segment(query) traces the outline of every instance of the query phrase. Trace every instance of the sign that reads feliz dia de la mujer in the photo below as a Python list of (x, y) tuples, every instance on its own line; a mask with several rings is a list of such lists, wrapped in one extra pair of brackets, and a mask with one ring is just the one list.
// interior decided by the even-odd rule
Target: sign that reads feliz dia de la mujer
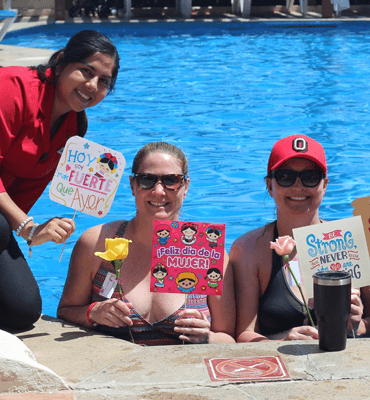
[(361, 217), (358, 216), (349, 218), (293, 229), (293, 233), (296, 244), (300, 268), (307, 296), (309, 298), (313, 298), (313, 282), (312, 275), (319, 271), (332, 271), (345, 270), (351, 273), (353, 288), (359, 288), (370, 284), (370, 263), (368, 250), (364, 233)]
[(125, 167), (125, 159), (121, 153), (83, 138), (75, 136), (71, 138), (67, 141), (53, 178), (49, 192), (50, 199), (56, 202), (81, 212), (98, 217), (104, 217), (109, 211), (116, 193), (119, 183)]
[(215, 295), (221, 295), (223, 286), (223, 268), (225, 240), (225, 224), (217, 224), (211, 223), (155, 220), (153, 226), (152, 259), (152, 274), (150, 288), (152, 292)]

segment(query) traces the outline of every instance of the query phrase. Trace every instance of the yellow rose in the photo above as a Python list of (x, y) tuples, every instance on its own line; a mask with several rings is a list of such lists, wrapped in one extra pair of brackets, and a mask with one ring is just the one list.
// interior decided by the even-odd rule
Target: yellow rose
[(128, 256), (129, 244), (133, 241), (122, 238), (106, 238), (105, 241), (106, 252), (95, 252), (94, 254), (108, 261), (121, 260), (125, 259)]

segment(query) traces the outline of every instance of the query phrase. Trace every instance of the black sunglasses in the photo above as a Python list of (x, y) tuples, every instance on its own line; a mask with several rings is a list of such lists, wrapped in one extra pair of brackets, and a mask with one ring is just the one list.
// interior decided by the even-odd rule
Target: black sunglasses
[(165, 188), (172, 191), (176, 191), (180, 189), (185, 183), (187, 179), (187, 176), (182, 174), (172, 174), (159, 176), (151, 174), (136, 173), (132, 176), (137, 182), (140, 187), (144, 189), (152, 189), (156, 185), (159, 180)]
[(275, 179), (279, 186), (284, 187), (290, 187), (294, 185), (296, 181), (297, 177), (299, 177), (304, 187), (316, 187), (326, 175), (320, 170), (305, 170), (297, 172), (292, 170), (284, 169), (277, 169), (279, 170), (272, 171), (270, 177)]

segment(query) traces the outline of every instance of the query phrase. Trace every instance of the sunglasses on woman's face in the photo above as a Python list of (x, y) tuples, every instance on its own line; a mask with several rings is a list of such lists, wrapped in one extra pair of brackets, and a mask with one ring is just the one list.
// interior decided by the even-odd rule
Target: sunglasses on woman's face
[(317, 186), (325, 176), (323, 172), (319, 170), (309, 170), (297, 171), (285, 169), (279, 169), (271, 172), (271, 178), (275, 178), (275, 179), (279, 186), (284, 187), (290, 187), (294, 185), (298, 176), (303, 184), (303, 186), (312, 188)]
[(146, 190), (151, 189), (156, 185), (159, 180), (165, 188), (172, 191), (176, 191), (180, 189), (186, 183), (187, 176), (182, 174), (172, 174), (159, 176), (151, 174), (135, 173), (133, 177), (141, 188)]

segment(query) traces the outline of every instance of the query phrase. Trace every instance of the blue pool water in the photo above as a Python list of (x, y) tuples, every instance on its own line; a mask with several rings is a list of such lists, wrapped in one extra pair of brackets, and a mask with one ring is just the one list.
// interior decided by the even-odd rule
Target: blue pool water
[[(97, 29), (109, 36), (118, 48), (121, 58), (121, 67), (115, 91), (98, 106), (88, 111), (89, 121), (88, 138), (121, 151), (127, 160), (127, 168), (110, 213), (102, 220), (80, 213), (76, 215), (77, 231), (67, 243), (62, 262), (58, 262), (62, 248), (49, 243), (35, 249), (30, 265), (40, 285), (44, 303), (43, 312), (54, 316), (63, 287), (73, 246), (79, 235), (90, 226), (111, 220), (131, 218), (134, 214), (134, 200), (129, 189), (128, 176), (134, 155), (146, 142), (162, 140), (176, 144), (184, 150), (190, 161), (191, 187), (182, 212), (181, 219), (227, 223), (227, 251), (238, 235), (274, 219), (274, 204), (265, 190), (264, 179), (269, 153), (275, 141), (287, 135), (299, 133), (308, 135), (320, 141), (326, 148), (330, 182), (321, 210), (322, 217), (329, 220), (350, 217), (352, 213), (351, 202), (356, 198), (369, 195), (370, 101), (370, 25), (366, 23), (317, 24), (313, 23), (299, 27), (280, 23), (254, 24), (213, 22), (209, 23), (163, 23), (71, 25), (57, 25), (9, 33), (2, 43), (14, 45), (58, 49), (64, 46), (70, 36), (80, 29)], [(72, 217), (73, 211), (50, 201), (46, 191), (31, 213), (38, 223), (56, 215)], [(20, 242), (23, 250), (27, 250), (24, 242)]]

